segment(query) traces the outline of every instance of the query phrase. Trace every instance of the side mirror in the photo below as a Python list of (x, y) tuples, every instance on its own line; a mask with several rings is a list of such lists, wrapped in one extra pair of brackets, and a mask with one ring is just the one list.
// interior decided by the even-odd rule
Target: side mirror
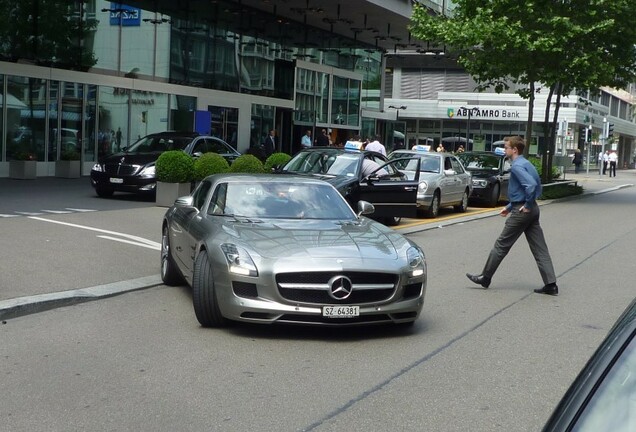
[(448, 170), (444, 170), (444, 174), (447, 176), (451, 176), (456, 174), (456, 172), (452, 169), (446, 169)]
[(193, 157), (198, 158), (202, 156), (203, 154), (202, 152), (198, 151), (199, 152), (194, 152), (193, 155)]
[(176, 199), (174, 204), (176, 207), (180, 207), (184, 208), (189, 207), (193, 207), (193, 197), (188, 195), (189, 196), (183, 196)]
[(362, 200), (358, 202), (358, 211), (357, 215), (358, 219), (361, 215), (364, 215), (371, 214), (375, 212), (375, 207), (370, 203)]

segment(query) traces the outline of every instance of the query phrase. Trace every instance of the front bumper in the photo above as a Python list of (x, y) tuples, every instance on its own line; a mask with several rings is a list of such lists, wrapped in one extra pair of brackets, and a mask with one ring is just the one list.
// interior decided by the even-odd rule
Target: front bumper
[(91, 171), (91, 184), (95, 189), (99, 188), (110, 189), (116, 191), (136, 193), (154, 193), (156, 189), (156, 178), (152, 177), (132, 176), (120, 176)]

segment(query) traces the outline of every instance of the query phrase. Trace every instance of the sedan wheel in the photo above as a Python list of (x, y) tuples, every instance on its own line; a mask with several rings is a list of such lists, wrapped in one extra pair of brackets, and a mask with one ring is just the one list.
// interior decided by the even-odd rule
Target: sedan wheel
[(490, 198), (489, 203), (490, 207), (494, 207), (498, 204), (499, 200), (500, 188), (499, 184), (495, 184), (492, 189)]
[(455, 211), (461, 213), (466, 212), (468, 205), (468, 190), (465, 190), (463, 194), (462, 199), (460, 204), (454, 207)]
[(99, 197), (109, 197), (113, 195), (114, 193), (114, 189), (106, 187), (101, 186), (97, 186), (99, 187), (96, 187), (96, 192)]
[(164, 283), (171, 286), (183, 284), (185, 282), (178, 270), (171, 253), (168, 227), (165, 225), (162, 231), (161, 254), (161, 278)]
[(222, 315), (219, 308), (212, 274), (212, 270), (207, 251), (201, 251), (197, 257), (194, 266), (194, 271), (192, 284), (193, 292), (193, 303), (195, 314), (200, 324), (205, 327), (220, 327), (226, 325), (227, 321)]
[(435, 218), (438, 216), (440, 203), (439, 192), (435, 192), (431, 203), (427, 212), (428, 217)]
[(385, 225), (390, 226), (395, 226), (399, 225), (401, 221), (401, 217), (387, 217), (385, 220)]

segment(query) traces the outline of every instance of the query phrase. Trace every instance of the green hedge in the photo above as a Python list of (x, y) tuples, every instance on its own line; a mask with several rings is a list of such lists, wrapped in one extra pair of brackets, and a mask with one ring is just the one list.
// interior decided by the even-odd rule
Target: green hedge
[(170, 183), (187, 183), (193, 181), (194, 169), (194, 162), (191, 156), (180, 150), (173, 150), (164, 152), (160, 155), (156, 163), (156, 176), (158, 181)]
[[(533, 157), (529, 157), (528, 159), (537, 170), (540, 178), (541, 176), (542, 178), (542, 162), (541, 158)], [(552, 166), (552, 179), (557, 179), (560, 177), (560, 173), (559, 169), (555, 166)]]
[(217, 153), (209, 152), (202, 155), (194, 161), (194, 180), (199, 181), (210, 175), (220, 173), (224, 173), (229, 172), (230, 166), (226, 159)]
[(267, 158), (264, 165), (265, 172), (271, 172), (273, 168), (277, 166), (281, 166), (287, 163), (292, 157), (286, 153), (281, 152), (277, 153), (274, 153)]
[(240, 156), (235, 160), (233, 162), (230, 167), (230, 172), (237, 173), (261, 173), (265, 172), (263, 164), (258, 158), (253, 155), (245, 154)]

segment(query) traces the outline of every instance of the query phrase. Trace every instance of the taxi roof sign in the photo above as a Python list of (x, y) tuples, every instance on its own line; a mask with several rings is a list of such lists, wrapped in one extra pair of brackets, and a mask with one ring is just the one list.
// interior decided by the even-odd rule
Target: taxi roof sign
[(363, 144), (362, 142), (358, 141), (347, 141), (345, 144), (344, 148), (345, 150), (354, 151), (358, 151), (362, 150)]
[(494, 153), (497, 155), (505, 155), (505, 148), (503, 147), (498, 147), (494, 149)]
[(418, 152), (429, 152), (431, 147), (430, 145), (417, 145), (413, 147), (413, 151), (414, 150)]

